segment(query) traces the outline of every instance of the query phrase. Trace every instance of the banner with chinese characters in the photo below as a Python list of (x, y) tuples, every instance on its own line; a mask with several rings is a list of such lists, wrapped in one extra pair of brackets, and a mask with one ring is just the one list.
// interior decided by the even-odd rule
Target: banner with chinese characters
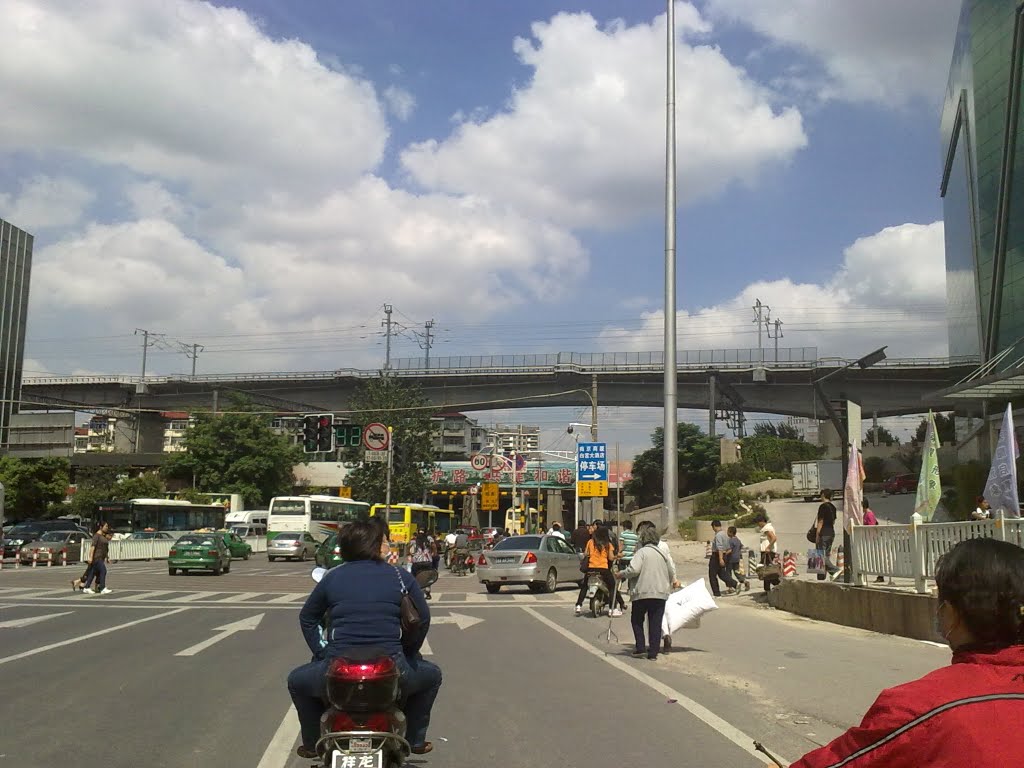
[[(438, 462), (426, 470), (428, 480), (432, 487), (465, 488), (481, 483), (497, 483), (501, 485), (512, 485), (512, 473), (510, 468), (505, 467), (492, 469), (474, 470), (468, 462)], [(572, 489), (575, 482), (575, 468), (572, 462), (547, 461), (541, 462), (529, 461), (523, 470), (516, 473), (516, 483), (525, 487), (553, 489)]]

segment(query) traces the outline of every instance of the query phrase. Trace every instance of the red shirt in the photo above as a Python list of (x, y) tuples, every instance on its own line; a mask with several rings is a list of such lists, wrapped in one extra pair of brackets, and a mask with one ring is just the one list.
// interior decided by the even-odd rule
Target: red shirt
[(1024, 730), (1019, 726), (1024, 720), (1024, 646), (1017, 645), (989, 653), (973, 652), (955, 652), (951, 664), (914, 681), (882, 692), (857, 727), (852, 728), (829, 744), (804, 756), (789, 768), (962, 768), (966, 766), (1014, 766), (1024, 764)]

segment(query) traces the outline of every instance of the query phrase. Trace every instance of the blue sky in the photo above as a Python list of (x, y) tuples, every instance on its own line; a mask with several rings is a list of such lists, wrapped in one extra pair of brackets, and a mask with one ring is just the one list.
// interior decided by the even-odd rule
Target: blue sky
[[(0, 125), (0, 215), (37, 234), (26, 373), (135, 372), (140, 352), (135, 327), (164, 334), (149, 358), (152, 373), (188, 370), (181, 345), (202, 344), (200, 372), (380, 366), (382, 304), (391, 302), (404, 329), (394, 354), (422, 355), (415, 333), (426, 319), (436, 320), (436, 355), (508, 352), (653, 350), (661, 347), (664, 3), (476, 0), (217, 3), (100, 0), (91, 9), (37, 0), (0, 0), (6, 23), (0, 48), (0, 96), (16, 116)], [(782, 346), (816, 346), (822, 355), (855, 355), (887, 343), (893, 357), (945, 354), (938, 120), (959, 6), (957, 0), (869, 0), (840, 4), (801, 0), (706, 0), (678, 6), (680, 348), (752, 347), (757, 340), (750, 305), (760, 297), (784, 323)], [(644, 435), (659, 415), (622, 413), (623, 428)], [(533, 420), (563, 421), (561, 413)]]

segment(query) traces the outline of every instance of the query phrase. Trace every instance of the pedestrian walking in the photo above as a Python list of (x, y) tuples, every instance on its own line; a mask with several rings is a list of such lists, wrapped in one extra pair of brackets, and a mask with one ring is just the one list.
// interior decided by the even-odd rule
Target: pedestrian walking
[[(106, 563), (108, 559), (109, 543), (113, 536), (113, 532), (109, 522), (104, 522), (94, 537), (89, 560), (91, 572), (87, 571), (86, 579), (81, 588), (84, 595), (109, 594), (113, 591), (106, 587), (107, 568)], [(96, 590), (94, 591), (92, 585), (95, 578)]]
[[(640, 657), (645, 655), (650, 661), (657, 658), (662, 640), (662, 626), (666, 601), (673, 589), (679, 586), (671, 558), (665, 556), (659, 547), (660, 537), (653, 526), (641, 528), (638, 538), (638, 548), (627, 567), (618, 573), (619, 580), (628, 580), (631, 599), (631, 614), (630, 618), (635, 640), (634, 655)], [(646, 643), (644, 628), (645, 619), (647, 624)]]
[[(835, 538), (835, 524), (837, 516), (837, 509), (831, 500), (832, 492), (826, 489), (821, 492), (821, 503), (818, 509), (815, 526), (817, 532), (815, 545), (817, 549), (822, 551), (826, 569), (829, 576), (834, 576), (839, 570), (830, 559), (831, 551)], [(826, 580), (826, 574), (818, 573), (817, 580)]]
[(564, 532), (562, 531), (561, 524), (557, 522), (555, 522), (547, 533), (552, 536), (556, 536), (564, 540), (566, 539)]
[(727, 530), (727, 534), (730, 546), (730, 550), (728, 558), (728, 565), (730, 573), (738, 584), (742, 584), (745, 591), (749, 591), (750, 587), (749, 581), (746, 576), (742, 571), (743, 543), (737, 536), (737, 528), (731, 525)]
[[(778, 556), (777, 551), (778, 541), (776, 532), (766, 513), (760, 512), (755, 517), (755, 524), (759, 531), (760, 561), (762, 565), (767, 566), (775, 564)], [(763, 580), (765, 594), (769, 592), (773, 586), (777, 586), (780, 582), (779, 576), (775, 575)]]
[(727, 560), (732, 549), (727, 535), (722, 529), (722, 522), (714, 519), (712, 526), (714, 533), (711, 556), (709, 563), (709, 580), (713, 595), (717, 597), (722, 597), (719, 583), (719, 579), (725, 582), (727, 589), (726, 595), (736, 594), (736, 583), (729, 572)]
[[(871, 508), (869, 499), (866, 497), (862, 499), (863, 507), (863, 523), (867, 526), (876, 526), (880, 524), (875, 514)], [(884, 583), (886, 578), (882, 575), (878, 575), (875, 579), (876, 583)]]
[(978, 496), (976, 499), (976, 508), (972, 513), (972, 518), (980, 520), (990, 519), (992, 516), (990, 503), (986, 500), (984, 496)]
[(633, 531), (633, 526), (632, 521), (627, 520), (623, 522), (623, 529), (620, 535), (620, 551), (619, 556), (624, 568), (637, 551), (639, 538), (637, 533)]

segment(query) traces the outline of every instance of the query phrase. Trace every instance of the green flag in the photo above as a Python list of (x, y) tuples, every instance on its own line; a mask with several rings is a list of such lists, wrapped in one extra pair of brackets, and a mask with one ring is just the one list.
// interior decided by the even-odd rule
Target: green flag
[(938, 460), (939, 441), (933, 413), (929, 411), (922, 456), (922, 464), (914, 511), (919, 514), (926, 522), (931, 520), (941, 498), (941, 487)]

